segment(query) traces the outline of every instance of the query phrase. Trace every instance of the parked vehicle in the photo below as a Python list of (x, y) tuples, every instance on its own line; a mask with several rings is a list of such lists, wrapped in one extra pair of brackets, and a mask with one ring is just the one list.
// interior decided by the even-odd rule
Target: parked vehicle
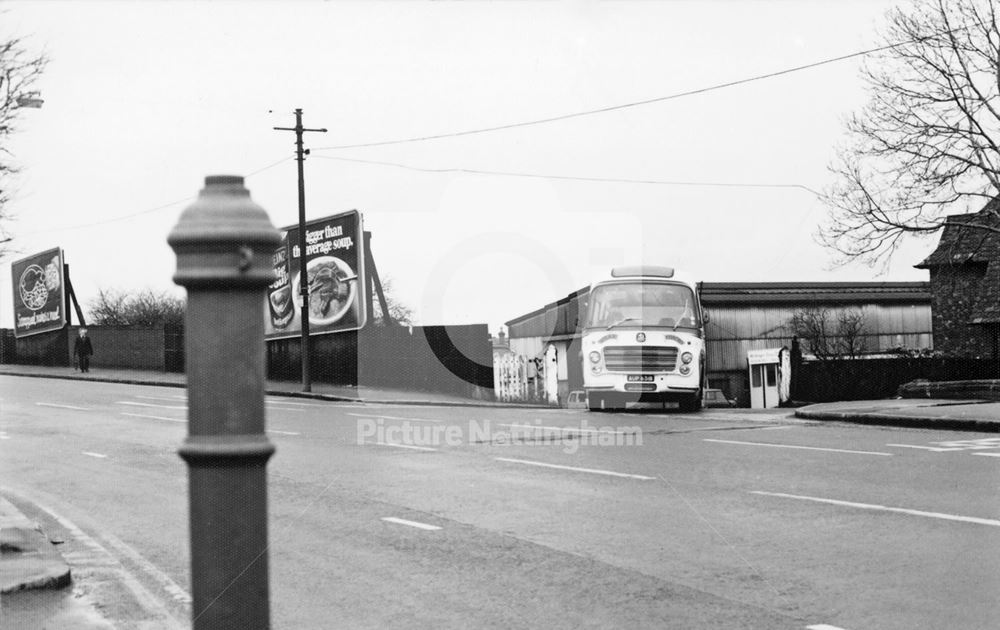
[(715, 408), (722, 407), (727, 408), (736, 406), (736, 400), (727, 399), (724, 393), (718, 389), (704, 389), (703, 406), (707, 408), (711, 407)]
[(584, 384), (590, 410), (623, 408), (627, 402), (677, 402), (682, 410), (693, 411), (701, 409), (705, 380), (705, 318), (699, 299), (698, 284), (669, 267), (635, 266), (613, 268), (610, 275), (592, 284), (583, 321), (582, 343)]
[(567, 408), (587, 408), (587, 396), (585, 391), (581, 390), (570, 391), (567, 401)]

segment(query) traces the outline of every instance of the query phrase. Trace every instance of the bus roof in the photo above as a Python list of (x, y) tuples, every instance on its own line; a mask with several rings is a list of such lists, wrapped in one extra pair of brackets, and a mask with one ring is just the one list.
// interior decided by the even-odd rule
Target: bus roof
[(694, 288), (697, 282), (688, 275), (671, 267), (661, 266), (637, 265), (635, 266), (622, 266), (612, 268), (609, 274), (596, 279), (591, 285), (614, 281), (621, 281), (631, 279), (645, 279), (657, 281), (672, 281), (684, 284)]

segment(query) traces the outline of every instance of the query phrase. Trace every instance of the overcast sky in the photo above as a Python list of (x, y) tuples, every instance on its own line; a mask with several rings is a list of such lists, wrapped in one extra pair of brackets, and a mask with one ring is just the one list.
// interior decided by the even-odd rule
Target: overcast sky
[[(63, 248), (78, 295), (86, 305), (100, 288), (182, 291), (171, 283), (175, 260), (165, 238), (209, 174), (245, 174), (251, 194), (280, 228), (298, 220), (294, 134), (271, 129), (294, 126), (294, 108), (304, 108), (306, 127), (328, 127), (329, 133), (307, 134), (306, 189), (309, 219), (357, 208), (365, 216), (379, 273), (392, 279), (396, 297), (415, 309), (419, 323), (488, 323), (492, 329), (581, 287), (613, 264), (644, 261), (681, 268), (706, 281), (792, 281), (927, 280), (926, 272), (912, 268), (934, 247), (934, 239), (913, 242), (896, 255), (885, 276), (862, 265), (832, 268), (833, 257), (812, 238), (826, 211), (813, 193), (831, 183), (827, 168), (843, 135), (843, 119), (865, 102), (857, 58), (676, 99), (662, 97), (780, 71), (871, 48), (889, 1), (763, 1), (701, 2), (4, 2), (0, 33), (17, 33), (52, 60), (40, 84), (44, 107), (27, 111), (10, 147), (23, 168), (11, 207), (18, 219), (8, 227), (20, 252), (1, 261), (0, 326), (12, 327), (10, 260), (56, 246)], [(368, 147), (329, 148), (448, 134), (536, 120), (655, 99), (652, 103), (485, 133)], [(662, 183), (587, 181), (564, 178), (650, 180)], [(469, 171), (537, 175), (523, 177)]]

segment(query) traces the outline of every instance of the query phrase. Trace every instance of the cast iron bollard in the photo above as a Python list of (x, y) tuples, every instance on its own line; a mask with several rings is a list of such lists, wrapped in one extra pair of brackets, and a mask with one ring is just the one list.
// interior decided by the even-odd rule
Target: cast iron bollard
[(178, 256), (174, 282), (188, 289), (185, 340), (189, 434), (178, 453), (188, 464), (194, 629), (217, 630), (268, 629), (269, 625), (267, 541), (266, 464), (275, 449), (265, 436), (265, 397), (264, 290), (275, 279), (270, 257), (281, 240), (265, 211), (251, 200), (240, 176), (208, 176), (197, 201), (184, 210), (167, 240)]

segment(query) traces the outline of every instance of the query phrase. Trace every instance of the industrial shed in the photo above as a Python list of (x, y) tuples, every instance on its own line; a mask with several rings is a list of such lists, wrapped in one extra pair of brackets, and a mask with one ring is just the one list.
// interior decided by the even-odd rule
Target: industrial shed
[(722, 389), (730, 397), (744, 401), (747, 395), (747, 351), (791, 346), (792, 336), (789, 323), (794, 313), (811, 308), (826, 310), (832, 322), (844, 311), (859, 311), (863, 315), (865, 346), (868, 353), (877, 354), (899, 349), (920, 350), (933, 349), (930, 288), (928, 282), (856, 282), (852, 283), (703, 283), (701, 295), (702, 305), (711, 318), (706, 326), (708, 375), (711, 386)]
[[(863, 314), (867, 351), (877, 353), (902, 348), (916, 350), (933, 349), (930, 288), (927, 282), (796, 283), (701, 283), (701, 301), (710, 318), (706, 328), (708, 375), (710, 386), (722, 389), (728, 396), (748, 405), (749, 394), (747, 356), (749, 350), (790, 347), (792, 338), (789, 321), (795, 312), (808, 308), (826, 309), (833, 320), (842, 311), (858, 310)], [(559, 393), (563, 401), (571, 390), (582, 388), (582, 362), (578, 324), (585, 309), (590, 287), (584, 287), (558, 300), (507, 322), (510, 351), (528, 358), (540, 357), (550, 343), (557, 348)]]

